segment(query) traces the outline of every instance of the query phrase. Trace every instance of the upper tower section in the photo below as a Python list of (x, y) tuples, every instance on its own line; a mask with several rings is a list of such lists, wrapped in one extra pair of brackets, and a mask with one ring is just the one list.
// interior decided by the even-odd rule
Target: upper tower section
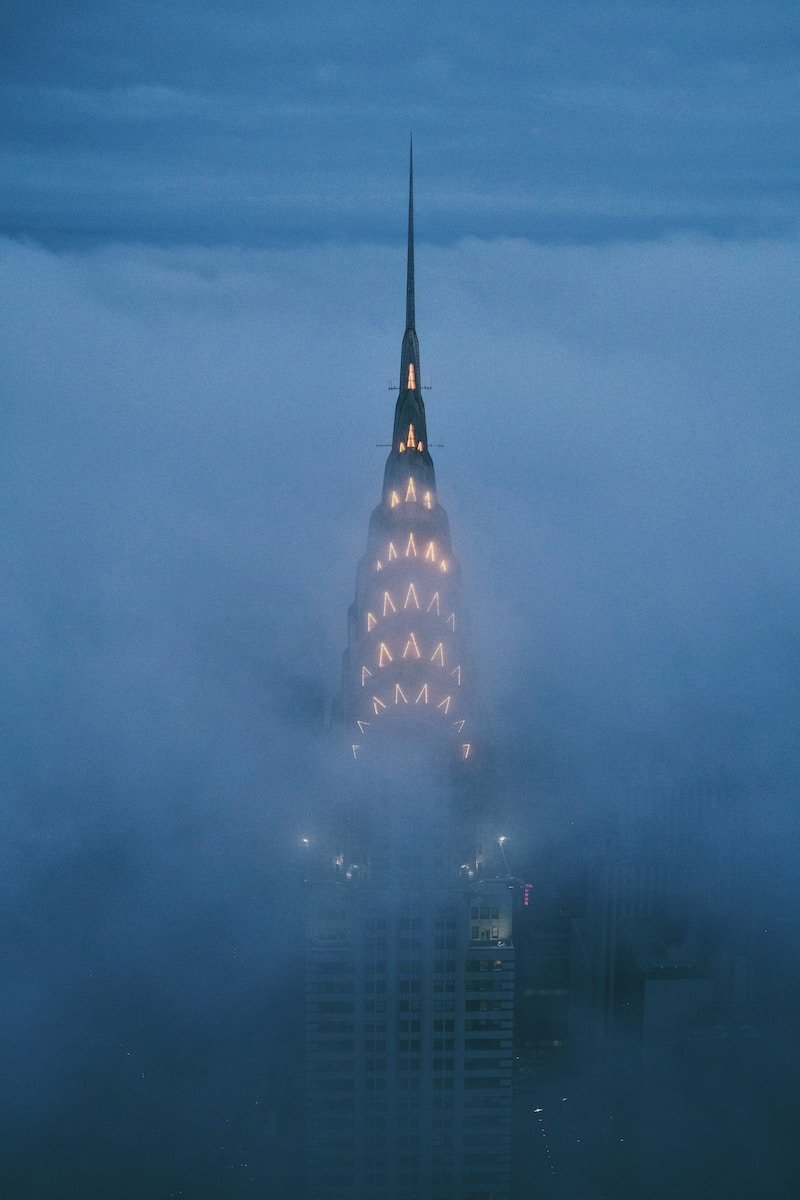
[(448, 748), (461, 761), (474, 761), (470, 707), (472, 667), (463, 635), (459, 567), (452, 548), (448, 518), (438, 499), (428, 441), (415, 320), (413, 163), (410, 159), (405, 330), (402, 343), (400, 385), (395, 409), (393, 439), (386, 463), (382, 499), (371, 514), (366, 551), (358, 566), (355, 601), (349, 610), (348, 642), (343, 661), (342, 714), (352, 733), (353, 755), (384, 734), (399, 738), (408, 749), (430, 743)]
[(384, 480), (384, 498), (403, 479), (411, 473), (419, 483), (431, 488), (435, 487), (433, 463), (428, 448), (425, 410), (422, 395), (422, 383), (419, 345), (415, 325), (414, 226), (413, 167), (413, 144), (410, 148), (409, 167), (408, 223), (405, 331), (402, 342), (399, 388), (395, 411), (392, 445), (386, 464)]

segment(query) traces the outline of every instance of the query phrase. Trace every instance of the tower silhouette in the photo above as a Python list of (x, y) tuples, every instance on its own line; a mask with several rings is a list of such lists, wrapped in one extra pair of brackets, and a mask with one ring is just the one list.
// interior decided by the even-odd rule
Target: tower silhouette
[(447, 516), (439, 502), (427, 431), (415, 313), (413, 164), (410, 158), (406, 314), (392, 442), (385, 467), (382, 496), (370, 519), (366, 553), (358, 565), (355, 602), (349, 609), (338, 727), (348, 742), (348, 771), (332, 776), (330, 794), (319, 798), (315, 833), (307, 839), (305, 978), (306, 1012), (306, 1193), (309, 1200), (343, 1197), (376, 1200), (504, 1200), (509, 1190), (514, 961), (511, 932), (512, 891), (473, 733), (472, 670), (463, 633), (459, 567), (453, 553)]

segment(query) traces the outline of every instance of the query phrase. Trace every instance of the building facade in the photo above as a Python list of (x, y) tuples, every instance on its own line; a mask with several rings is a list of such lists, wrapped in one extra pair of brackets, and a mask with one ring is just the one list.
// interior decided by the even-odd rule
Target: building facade
[(358, 566), (355, 603), (350, 607), (338, 725), (346, 739), (350, 774), (320, 803), (314, 833), (308, 840), (306, 935), (306, 1192), (309, 1200), (344, 1196), (366, 1200), (413, 1196), (422, 1200), (502, 1200), (509, 1195), (514, 968), (512, 884), (504, 865), (501, 831), (495, 828), (475, 724), (471, 661), (464, 636), (459, 571), (445, 511), (440, 504), (428, 438), (415, 319), (413, 165), (409, 183), (406, 325), (402, 343), (399, 388), (381, 498), (370, 519), (366, 551)]

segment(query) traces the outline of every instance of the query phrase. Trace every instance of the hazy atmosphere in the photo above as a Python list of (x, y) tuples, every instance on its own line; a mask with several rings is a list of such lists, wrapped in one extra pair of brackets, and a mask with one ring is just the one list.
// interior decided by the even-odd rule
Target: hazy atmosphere
[[(406, 153), (413, 127), (417, 202), (417, 321), (439, 489), (462, 564), (483, 716), (515, 870), (547, 868), (608, 829), (643, 788), (701, 790), (715, 798), (698, 816), (699, 862), (725, 844), (737, 880), (716, 920), (764, 928), (764, 978), (777, 980), (752, 1063), (709, 1089), (722, 1114), (699, 1181), (642, 1179), (641, 1196), (711, 1196), (717, 1154), (728, 1197), (789, 1200), (798, 1194), (798, 780), (800, 629), (798, 377), (800, 20), (795, 4), (542, 4), (406, 6), (392, 14), (374, 5), (138, 4), (125, 8), (76, 0), (13, 6), (2, 19), (2, 367), (2, 849), (2, 1189), (9, 1200), (290, 1196), (299, 1147), (286, 1136), (297, 1101), (282, 1025), (291, 1021), (301, 869), (296, 856), (312, 796), (327, 788), (338, 748), (323, 725), (336, 686), (355, 569), (380, 488), (403, 325)], [(721, 1164), (737, 1148), (737, 1191)], [(664, 1162), (674, 1158), (665, 1119)]]

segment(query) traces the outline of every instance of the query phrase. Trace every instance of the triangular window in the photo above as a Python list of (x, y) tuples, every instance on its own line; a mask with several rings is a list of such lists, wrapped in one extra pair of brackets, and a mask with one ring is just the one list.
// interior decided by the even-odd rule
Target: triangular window
[(448, 694), (442, 701), (437, 704), (437, 708), (442, 711), (446, 715), (449, 711), (451, 700), (451, 698)]
[(403, 652), (403, 657), (404, 659), (410, 656), (419, 659), (420, 657), (420, 651), (413, 631), (409, 636)]
[(439, 665), (444, 666), (444, 660), (443, 643), (440, 641), (437, 645), (431, 658), (431, 661), (435, 663), (438, 662)]
[(392, 656), (385, 643), (381, 641), (379, 649), (379, 659), (378, 663), (379, 667), (383, 667), (387, 662), (391, 663), (393, 660)]
[(406, 704), (408, 703), (407, 699), (400, 685), (396, 683), (395, 688), (395, 704), (402, 702)]
[(385, 590), (383, 597), (383, 616), (386, 617), (389, 611), (396, 612), (396, 607), (389, 592)]
[(427, 705), (429, 701), (428, 688), (428, 683), (424, 684), (417, 697), (415, 701), (417, 704), (421, 702)]
[(406, 491), (405, 498), (406, 502), (412, 501), (416, 502), (417, 497), (416, 496), (415, 486), (413, 478), (409, 478)]
[(435, 592), (427, 608), (427, 612), (434, 610), (437, 616), (440, 615), (440, 610), (439, 593)]

